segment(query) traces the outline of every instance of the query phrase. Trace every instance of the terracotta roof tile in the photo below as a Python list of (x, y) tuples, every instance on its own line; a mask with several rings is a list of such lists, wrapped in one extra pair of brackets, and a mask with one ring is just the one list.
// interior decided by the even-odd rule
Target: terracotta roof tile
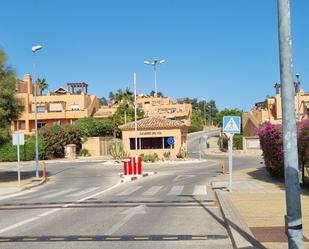
[[(137, 129), (140, 130), (152, 130), (165, 129), (169, 129), (187, 127), (183, 122), (175, 120), (172, 120), (156, 116), (155, 117), (151, 117), (143, 119), (137, 121)], [(134, 130), (135, 128), (135, 122), (132, 122), (119, 126), (120, 129), (125, 131), (130, 130)]]

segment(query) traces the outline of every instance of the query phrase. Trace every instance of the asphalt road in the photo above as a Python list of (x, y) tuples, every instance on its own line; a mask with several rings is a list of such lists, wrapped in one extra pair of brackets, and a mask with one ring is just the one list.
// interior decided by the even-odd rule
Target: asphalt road
[[(47, 165), (51, 175), (50, 180), (47, 184), (5, 199), (0, 199), (0, 249), (12, 248), (88, 248), (169, 248), (232, 248), (232, 244), (225, 226), (220, 209), (210, 185), (210, 180), (218, 175), (220, 171), (220, 161), (216, 158), (209, 158), (199, 162), (157, 165), (144, 165), (144, 171), (158, 171), (157, 175), (119, 185), (117, 173), (121, 171), (121, 166), (109, 165), (97, 162), (93, 163), (55, 164)], [(248, 157), (234, 160), (235, 170), (246, 167), (260, 165), (260, 158)]]

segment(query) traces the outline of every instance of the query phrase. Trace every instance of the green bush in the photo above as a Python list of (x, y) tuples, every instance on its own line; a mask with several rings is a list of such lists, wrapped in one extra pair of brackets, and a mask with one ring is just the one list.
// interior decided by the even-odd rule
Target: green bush
[(145, 155), (146, 154), (142, 154), (140, 155), (142, 159), (142, 161), (147, 162), (154, 162), (158, 160), (158, 154), (154, 153), (152, 153)]
[(112, 120), (98, 120), (91, 117), (87, 118), (82, 118), (76, 121), (75, 124), (80, 131), (81, 136), (84, 137), (93, 137), (104, 136), (113, 135), (114, 126)]
[(83, 149), (80, 150), (79, 155), (84, 157), (91, 156), (91, 155), (88, 150), (88, 149), (83, 148)]
[[(23, 161), (27, 161), (34, 160), (35, 158), (35, 138), (36, 137), (32, 136), (30, 137), (26, 137), (25, 140), (25, 144), (20, 146), (20, 160)], [(17, 161), (17, 146), (14, 146), (11, 141), (8, 141), (0, 145), (0, 161)], [(38, 140), (39, 150), (39, 160), (43, 160), (47, 159), (48, 154), (47, 145), (44, 140), (42, 136), (39, 136)]]
[[(243, 148), (243, 135), (241, 134), (235, 134), (233, 137), (233, 149), (240, 150), (244, 149)], [(221, 150), (226, 151), (228, 148), (228, 141), (224, 135), (219, 136), (218, 145), (219, 146)]]
[(110, 143), (108, 150), (109, 149), (110, 154), (112, 155), (113, 159), (118, 160), (127, 155), (125, 154), (127, 153), (125, 153), (123, 145), (121, 140), (115, 139)]
[(64, 149), (67, 144), (75, 144), (76, 146), (76, 153), (78, 154), (81, 148), (81, 137), (79, 128), (73, 125), (66, 125), (64, 126), (57, 126), (45, 127), (40, 130), (40, 134), (42, 135), (44, 139), (46, 144), (46, 148), (48, 148), (48, 157), (56, 158), (60, 158), (64, 157), (65, 153)]

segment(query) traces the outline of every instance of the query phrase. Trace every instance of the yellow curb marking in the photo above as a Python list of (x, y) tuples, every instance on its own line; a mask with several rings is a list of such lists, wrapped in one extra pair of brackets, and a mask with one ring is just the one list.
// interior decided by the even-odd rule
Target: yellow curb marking
[(208, 239), (207, 236), (192, 236), (192, 240), (207, 240)]
[(38, 240), (38, 238), (23, 238), (23, 241), (34, 241)]
[(78, 240), (93, 240), (93, 238), (91, 237), (85, 237), (81, 238), (78, 238)]
[(10, 241), (10, 239), (0, 239), (1, 242), (6, 242)]
[(175, 240), (179, 238), (177, 237), (162, 237), (162, 239), (167, 240)]
[(120, 237), (107, 237), (106, 240), (120, 240)]
[(51, 241), (64, 241), (65, 238), (50, 238)]
[(148, 237), (136, 237), (133, 239), (138, 240), (148, 240), (150, 238)]

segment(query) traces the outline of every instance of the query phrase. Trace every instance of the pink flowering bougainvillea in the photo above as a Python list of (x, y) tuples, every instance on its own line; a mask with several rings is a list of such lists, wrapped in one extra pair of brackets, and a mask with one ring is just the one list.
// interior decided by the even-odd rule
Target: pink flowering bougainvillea
[[(261, 127), (257, 129), (257, 133), (260, 139), (261, 148), (263, 152), (264, 159), (267, 170), (274, 176), (283, 177), (284, 175), (284, 164), (283, 143), (282, 126), (277, 124), (277, 125), (272, 124), (269, 122), (265, 122)], [(297, 129), (298, 137), (297, 135), (298, 143), (298, 149), (299, 159), (300, 163), (304, 163), (309, 162), (309, 120), (307, 119), (297, 124)]]
[(266, 167), (270, 174), (274, 176), (283, 177), (284, 173), (284, 169), (283, 148), (283, 144), (282, 129), (281, 125), (274, 125), (269, 122), (265, 122), (261, 127), (257, 129), (257, 133), (260, 139), (260, 143)]

